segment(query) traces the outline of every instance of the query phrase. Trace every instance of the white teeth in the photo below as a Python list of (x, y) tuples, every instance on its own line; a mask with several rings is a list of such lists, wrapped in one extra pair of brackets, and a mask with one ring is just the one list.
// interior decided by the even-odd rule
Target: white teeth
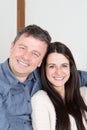
[(64, 78), (61, 78), (57, 77), (59, 78), (53, 77), (57, 80), (62, 80)]
[(19, 63), (25, 66), (27, 66), (29, 65), (21, 61)]

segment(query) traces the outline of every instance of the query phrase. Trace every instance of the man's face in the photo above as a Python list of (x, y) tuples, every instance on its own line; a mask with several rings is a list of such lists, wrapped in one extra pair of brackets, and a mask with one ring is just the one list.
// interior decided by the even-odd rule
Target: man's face
[(25, 37), (27, 36), (23, 34), (16, 42), (17, 43), (12, 43), (11, 47), (10, 52), (9, 64), (12, 71), (16, 77), (25, 77), (25, 79), (26, 79), (28, 75), (38, 67), (40, 66), (44, 56), (47, 50), (47, 45), (44, 41), (40, 41), (40, 40), (33, 37), (34, 36)]

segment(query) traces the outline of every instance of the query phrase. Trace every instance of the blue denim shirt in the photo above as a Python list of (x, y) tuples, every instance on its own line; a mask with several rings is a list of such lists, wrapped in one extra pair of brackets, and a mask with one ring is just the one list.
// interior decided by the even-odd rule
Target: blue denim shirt
[(12, 72), (10, 70), (8, 65), (8, 61), (7, 59), (4, 63), (0, 64), (0, 130), (33, 130), (31, 120), (31, 111), (32, 113), (31, 104), (31, 96), (40, 89), (41, 89), (40, 79), (38, 74), (38, 70), (37, 70), (30, 75), (29, 74), (29, 78), (23, 83), (19, 82), (14, 76)]
[(86, 86), (87, 88), (87, 71), (83, 71), (79, 70), (78, 71), (80, 82), (80, 86)]

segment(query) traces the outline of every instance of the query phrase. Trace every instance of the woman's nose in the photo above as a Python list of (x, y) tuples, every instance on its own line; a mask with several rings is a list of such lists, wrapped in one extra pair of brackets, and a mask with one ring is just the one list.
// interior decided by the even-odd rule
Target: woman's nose
[(56, 68), (55, 72), (59, 74), (60, 72), (61, 74), (62, 69), (61, 71), (61, 67), (56, 67)]

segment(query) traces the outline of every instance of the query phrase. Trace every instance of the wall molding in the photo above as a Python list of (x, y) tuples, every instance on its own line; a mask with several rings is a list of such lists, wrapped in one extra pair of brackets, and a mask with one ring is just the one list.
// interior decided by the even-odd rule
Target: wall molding
[(17, 0), (17, 32), (22, 28), (25, 26), (25, 0)]

